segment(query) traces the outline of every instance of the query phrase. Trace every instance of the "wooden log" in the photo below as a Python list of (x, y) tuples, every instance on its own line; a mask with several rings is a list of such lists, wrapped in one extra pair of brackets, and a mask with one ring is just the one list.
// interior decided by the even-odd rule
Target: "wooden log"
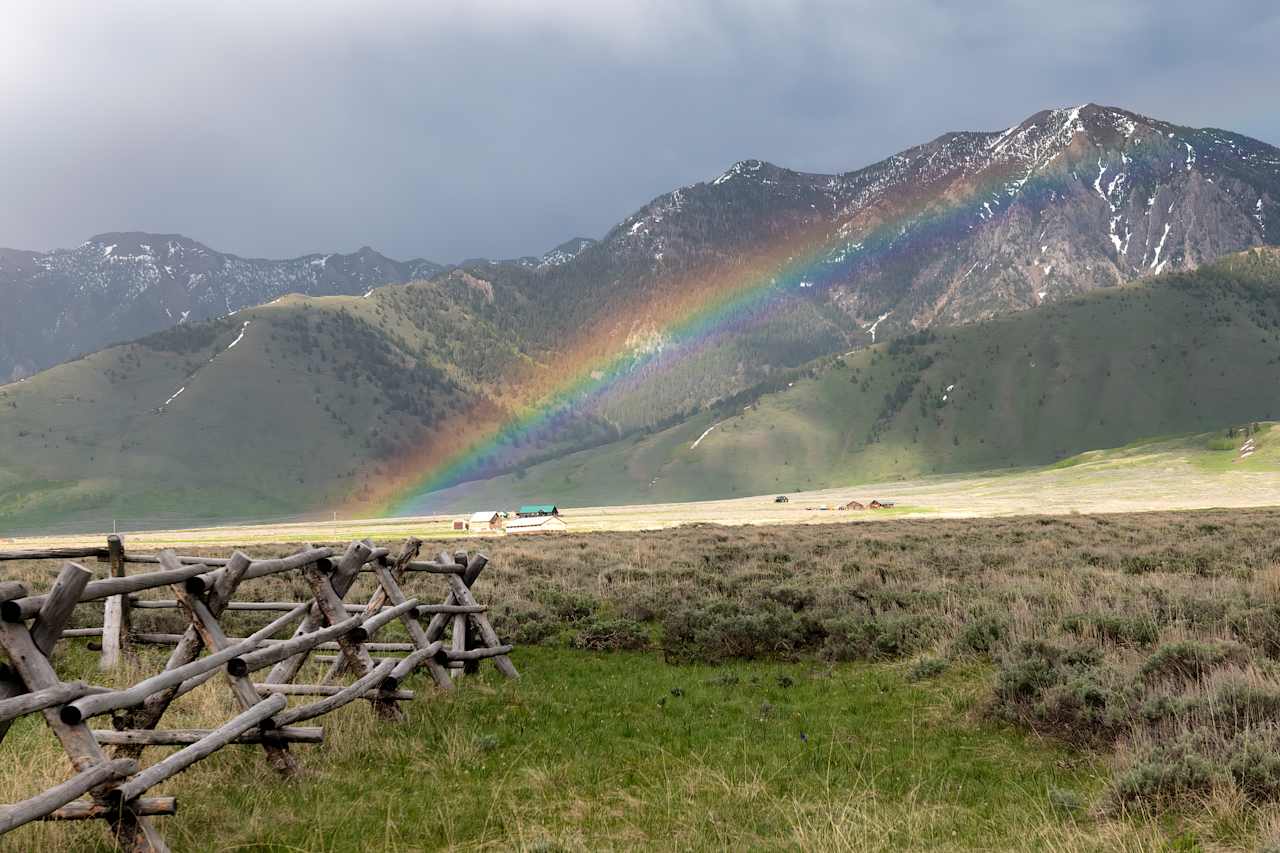
[[(208, 674), (195, 676), (174, 687), (149, 697), (141, 707), (124, 715), (122, 728), (154, 728), (175, 698), (214, 676)], [(206, 602), (214, 616), (219, 616), (226, 605), (235, 586), (243, 576), (252, 560), (237, 550), (226, 562), (222, 579), (229, 579), (207, 596)], [(195, 628), (189, 625), (180, 643), (171, 654), (166, 664), (166, 671), (194, 662), (203, 646), (203, 642)], [(116, 755), (137, 756), (141, 754), (140, 749), (129, 746), (121, 746), (114, 750)], [(265, 637), (275, 633), (264, 628), (262, 632)]]
[[(266, 560), (253, 560), (244, 571), (242, 579), (247, 580), (298, 569), (315, 564), (328, 559), (333, 553), (330, 548), (306, 549), (296, 554), (281, 558)], [(227, 572), (225, 568), (191, 578), (187, 584), (188, 589), (197, 594), (207, 592), (218, 585)]]
[[(228, 640), (219, 623), (201, 598), (191, 594), (182, 586), (175, 585), (173, 589), (178, 600), (188, 614), (205, 647), (213, 652), (223, 650), (233, 645)], [(295, 775), (300, 769), (284, 741), (263, 741), (263, 748), (273, 768), (286, 777)], [(228, 669), (228, 680), (234, 694), (243, 711), (252, 707), (260, 700), (251, 682), (245, 674), (237, 675)], [(275, 723), (269, 720), (263, 723), (263, 731), (275, 728)], [(162, 554), (162, 565), (166, 565), (166, 555)], [(237, 577), (233, 583), (240, 582)]]
[(294, 637), (289, 640), (266, 645), (242, 656), (234, 667), (238, 674), (247, 674), (278, 662), (287, 660), (301, 653), (308, 652), (320, 644), (349, 633), (362, 636), (361, 620), (360, 616), (353, 616), (332, 626), (309, 633)]
[(92, 557), (103, 559), (107, 556), (105, 549), (96, 547), (65, 547), (63, 548), (26, 549), (0, 552), (0, 561), (55, 559), (80, 559)]
[[(160, 571), (120, 578), (109, 578), (88, 582), (79, 598), (79, 604), (118, 595), (124, 595), (183, 581), (200, 573), (205, 566), (184, 566), (172, 572)], [(37, 595), (0, 603), (0, 619), (11, 622), (23, 621), (35, 616), (48, 598), (44, 595)]]
[[(260, 612), (280, 612), (292, 610), (298, 606), (298, 602), (260, 602), (248, 601), (242, 602), (230, 601), (224, 610)], [(415, 609), (419, 616), (443, 613), (447, 614), (485, 612), (489, 609), (484, 605), (469, 607), (457, 605), (419, 604)], [(130, 607), (134, 609), (180, 609), (176, 599), (146, 599), (130, 598)], [(344, 608), (348, 614), (367, 613), (367, 606), (355, 604), (345, 604)]]
[[(373, 548), (362, 542), (351, 542), (332, 574), (329, 581), (340, 598), (346, 594), (361, 568), (373, 552)], [(307, 655), (312, 647), (307, 645), (296, 657), (281, 660), (269, 674), (265, 680), (272, 683), (284, 683), (292, 680), (305, 663)], [(294, 636), (296, 638), (319, 629), (325, 622), (318, 608), (312, 607), (307, 617), (296, 630)]]
[(103, 636), (104, 628), (77, 628), (75, 629), (64, 629), (61, 634), (61, 638), (66, 639), (92, 637), (99, 637)]
[(444, 672), (446, 682), (448, 686), (439, 685), (449, 690), (452, 686), (440, 660), (443, 644), (437, 641), (415, 651), (411, 653), (399, 661), (391, 672), (388, 680), (397, 685), (401, 684), (406, 679), (421, 665), (428, 663)]
[[(332, 696), (347, 689), (347, 686), (327, 684), (281, 684), (255, 683), (255, 689), (262, 695), (269, 695), (273, 693), (279, 693), (289, 696)], [(415, 698), (414, 692), (409, 690), (379, 690), (371, 689), (361, 697), (366, 699), (393, 698), (397, 700), (409, 701)], [(378, 664), (390, 662), (394, 666), (398, 661), (390, 659), (382, 659)]]
[(436, 562), (418, 561), (412, 561), (405, 566), (406, 571), (440, 574), (449, 574), (456, 575), (465, 572), (465, 568), (458, 566), (451, 557), (447, 562), (441, 561)]
[(478, 553), (468, 561), (466, 569), (463, 575), (463, 580), (468, 588), (472, 587), (489, 561), (487, 556), (481, 553)]
[[(314, 592), (316, 604), (328, 624), (338, 623), (345, 614), (340, 596), (328, 577), (315, 570), (304, 569), (303, 574)], [(353, 633), (343, 633), (336, 638), (349, 667), (359, 678), (366, 675), (376, 667), (369, 653), (362, 644), (365, 638)], [(403, 714), (392, 699), (375, 701), (373, 705), (375, 712), (384, 719), (403, 720)], [(361, 633), (365, 633), (362, 624)]]
[(283, 695), (275, 695), (262, 700), (196, 742), (150, 766), (119, 787), (118, 794), (120, 800), (126, 803), (232, 742), (238, 737), (284, 709), (288, 701)]
[[(379, 566), (377, 572), (378, 580), (389, 601), (396, 604), (407, 600), (399, 586), (398, 579), (390, 568)], [(449, 673), (433, 653), (421, 655), (421, 662), (427, 666), (429, 671), (438, 687), (444, 690), (450, 690), (453, 686)], [(432, 647), (432, 641), (428, 638), (426, 630), (414, 619), (405, 619), (402, 623), (418, 651), (423, 651)], [(397, 683), (402, 682), (417, 664), (402, 664), (410, 668), (406, 671), (402, 669), (396, 677)]]
[[(168, 633), (139, 632), (136, 636), (137, 642), (154, 645), (175, 645), (181, 642), (183, 635)], [(418, 648), (411, 643), (397, 642), (378, 642), (370, 643), (366, 642), (365, 646), (371, 651), (411, 651)], [(317, 651), (331, 651), (340, 649), (338, 643), (330, 641), (322, 643), (311, 648)], [(262, 641), (263, 647), (290, 641), (281, 639), (266, 639)], [(244, 638), (228, 638), (232, 642), (240, 642)]]
[[(76, 800), (44, 816), (41, 820), (50, 821), (61, 821), (99, 819), (108, 819), (117, 808), (109, 803), (83, 800)], [(138, 816), (171, 816), (177, 813), (176, 797), (167, 797), (140, 797), (129, 804), (129, 811)]]
[(114, 710), (141, 705), (147, 698), (168, 688), (176, 687), (189, 678), (226, 665), (231, 672), (231, 663), (258, 649), (263, 638), (255, 634), (240, 643), (234, 644), (183, 666), (166, 670), (127, 689), (84, 697), (62, 706), (60, 713), (62, 720), (69, 724), (78, 723), (85, 719)]
[[(485, 614), (479, 613), (472, 617), (480, 631), (482, 639), (487, 647), (493, 648), (503, 645)], [(476, 603), (470, 591), (459, 576), (449, 576), (448, 581), (457, 603), (471, 605)], [(510, 678), (518, 678), (519, 674), (508, 656), (504, 654), (494, 657), (495, 664), (502, 673)]]
[(383, 609), (364, 621), (363, 626), (367, 635), (371, 637), (375, 635), (377, 631), (390, 622), (405, 615), (410, 619), (416, 618), (416, 613), (413, 612), (419, 603), (418, 599), (414, 598), (398, 603), (392, 607)]
[(25, 584), (17, 581), (5, 581), (0, 583), (0, 602), (8, 601), (29, 596), (29, 591)]
[[(457, 655), (466, 652), (467, 646), (467, 616), (459, 614), (452, 617), (451, 643), (448, 652), (448, 659), (452, 661), (465, 660)], [(464, 671), (456, 671), (450, 674), (455, 680), (463, 675)]]
[(444, 653), (450, 661), (470, 661), (491, 658), (500, 658), (509, 654), (514, 648), (510, 645), (501, 645), (487, 648), (483, 647), (473, 649), (461, 650), (447, 649)]
[(0, 807), (0, 835), (29, 822), (39, 819), (78, 798), (91, 790), (104, 784), (137, 773), (138, 762), (128, 759), (116, 759), (87, 767), (68, 780), (47, 790), (36, 796), (15, 804)]
[[(129, 628), (129, 599), (125, 594), (108, 597), (104, 603), (102, 635), (103, 639), (100, 660), (100, 668), (105, 671), (113, 670), (120, 664)], [(113, 578), (124, 578), (126, 575), (122, 542), (119, 536), (111, 535), (108, 539), (108, 557), (110, 564), (110, 573)]]
[[(93, 734), (100, 744), (113, 745), (168, 746), (193, 744), (212, 733), (207, 729), (153, 729), (111, 730), (93, 730)], [(279, 726), (266, 733), (262, 731), (247, 731), (232, 740), (232, 744), (257, 744), (270, 745), (278, 743), (323, 743), (323, 727), (303, 727)]]
[(82, 566), (68, 561), (63, 567), (49, 593), (42, 597), (42, 604), (30, 629), (31, 636), (36, 646), (44, 655), (48, 656), (59, 638), (92, 574)]
[[(36, 646), (25, 625), (0, 621), (0, 644), (29, 690), (37, 691), (55, 687), (60, 682), (47, 658)], [(40, 711), (46, 722), (59, 740), (77, 773), (109, 760), (84, 723), (72, 725), (63, 722), (57, 707), (49, 707)], [(112, 809), (109, 819), (116, 841), (126, 853), (168, 853), (168, 847), (149, 819), (125, 809)], [(95, 794), (104, 793), (100, 788)]]
[[(375, 688), (380, 688), (394, 667), (392, 661), (384, 661), (347, 687), (319, 701), (296, 707), (283, 712), (278, 716), (278, 722), (284, 725), (300, 722), (325, 714), (366, 695)], [(380, 690), (376, 694), (375, 703), (385, 701), (389, 694)]]
[(82, 681), (62, 682), (45, 689), (27, 693), (11, 698), (0, 700), (0, 721), (6, 721), (56, 705), (62, 704), (95, 692), (107, 692), (109, 688), (91, 686)]

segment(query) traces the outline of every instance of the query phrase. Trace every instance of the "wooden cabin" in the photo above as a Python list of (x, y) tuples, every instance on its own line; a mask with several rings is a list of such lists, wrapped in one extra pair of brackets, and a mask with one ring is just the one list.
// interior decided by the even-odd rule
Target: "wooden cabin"
[(468, 529), (472, 531), (495, 530), (501, 530), (503, 527), (503, 518), (501, 513), (495, 510), (489, 511), (478, 511), (473, 513), (470, 518), (468, 524)]

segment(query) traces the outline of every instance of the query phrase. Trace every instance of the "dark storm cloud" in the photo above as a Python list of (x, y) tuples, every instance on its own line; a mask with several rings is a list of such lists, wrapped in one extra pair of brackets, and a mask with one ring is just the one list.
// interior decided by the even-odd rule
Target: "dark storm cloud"
[(573, 235), (597, 236), (654, 195), (716, 174), (738, 159), (757, 157), (802, 170), (843, 172), (951, 130), (1001, 128), (1045, 107), (1096, 101), (1187, 124), (1220, 126), (1280, 142), (1280, 66), (1269, 48), (1280, 39), (1280, 13), (1273, 2), (998, 2), (984, 4), (919, 0), (890, 3), (591, 0), (304, 3), (174, 2), (46, 3), (6, 6), (0, 26), (0, 245), (27, 248), (67, 247), (105, 230), (180, 231), (222, 250), (269, 257), (372, 245), (393, 256), (441, 259), (538, 253)]

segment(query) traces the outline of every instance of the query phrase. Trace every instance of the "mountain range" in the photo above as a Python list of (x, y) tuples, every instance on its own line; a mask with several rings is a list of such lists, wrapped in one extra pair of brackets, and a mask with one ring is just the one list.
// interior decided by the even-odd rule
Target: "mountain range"
[[(159, 507), (176, 499), (165, 472), (217, 485), (196, 502), (203, 513), (234, 505), (222, 515), (310, 508), (368, 493), (374, 474), (449, 452), (444, 429), (497, 434), (454, 478), (485, 477), (635, 434), (659, 432), (724, 404), (775, 391), (822, 360), (922, 330), (978, 323), (1165, 273), (1190, 271), (1232, 253), (1280, 241), (1280, 149), (1227, 131), (1178, 126), (1116, 108), (1088, 105), (1040, 112), (1002, 131), (949, 133), (858, 171), (832, 175), (801, 173), (752, 159), (651, 201), (598, 240), (574, 239), (539, 258), (467, 261), (454, 266), (391, 261), (372, 251), (280, 261), (250, 261), (213, 252), (183, 237), (105, 234), (76, 249), (43, 254), (0, 250), (0, 370), (16, 377), (113, 341), (158, 332), (0, 389), (0, 516), (46, 519), (58, 504), (86, 513), (105, 506)], [(222, 421), (232, 435), (259, 435), (261, 451), (215, 435)], [(300, 441), (330, 462), (288, 461)], [(305, 424), (296, 436), (266, 435), (283, 422)], [(509, 428), (534, 410), (543, 429)], [(82, 466), (113, 469), (96, 487)], [(106, 400), (120, 401), (122, 420), (109, 421)], [(270, 486), (271, 476), (288, 469), (289, 487)], [(243, 469), (225, 460), (234, 447), (246, 459)]]

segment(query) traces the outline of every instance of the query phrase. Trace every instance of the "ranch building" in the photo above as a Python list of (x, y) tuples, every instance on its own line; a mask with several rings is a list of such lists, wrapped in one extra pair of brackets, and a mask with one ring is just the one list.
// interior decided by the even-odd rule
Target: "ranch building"
[(559, 516), (547, 515), (540, 516), (520, 517), (510, 520), (505, 524), (505, 529), (508, 534), (520, 535), (527, 534), (560, 532), (567, 530), (567, 525)]
[(560, 516), (557, 505), (545, 504), (543, 505), (525, 505), (520, 507), (517, 511), (516, 515), (520, 518), (526, 518), (550, 516)]
[(493, 530), (501, 530), (503, 526), (503, 518), (499, 511), (478, 511), (473, 513), (470, 518), (468, 524), (468, 529), (472, 531)]

